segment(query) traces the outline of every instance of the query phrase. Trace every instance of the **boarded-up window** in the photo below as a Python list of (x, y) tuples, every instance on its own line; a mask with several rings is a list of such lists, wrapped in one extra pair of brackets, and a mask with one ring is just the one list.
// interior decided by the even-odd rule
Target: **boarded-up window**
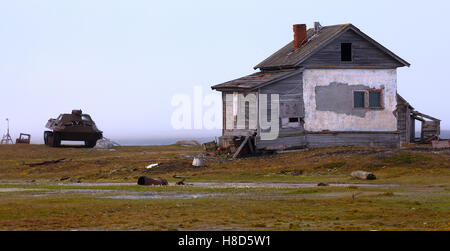
[(365, 106), (365, 92), (363, 91), (355, 91), (354, 94), (354, 107), (357, 108), (364, 108)]
[(372, 108), (382, 108), (381, 97), (381, 91), (375, 90), (377, 91), (369, 91), (369, 107)]
[(352, 44), (350, 43), (342, 43), (341, 46), (341, 61), (346, 62), (351, 62), (352, 60)]

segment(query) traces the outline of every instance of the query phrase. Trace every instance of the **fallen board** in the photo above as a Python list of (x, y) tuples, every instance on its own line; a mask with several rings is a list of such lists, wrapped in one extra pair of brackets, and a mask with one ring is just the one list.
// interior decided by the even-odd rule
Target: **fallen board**
[(432, 148), (435, 149), (441, 149), (450, 148), (450, 141), (448, 140), (443, 141), (439, 141), (435, 140), (437, 141), (432, 141)]

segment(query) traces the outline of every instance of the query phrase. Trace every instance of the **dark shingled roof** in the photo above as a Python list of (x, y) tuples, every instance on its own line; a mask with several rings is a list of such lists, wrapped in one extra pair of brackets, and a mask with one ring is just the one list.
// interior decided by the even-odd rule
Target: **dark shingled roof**
[(213, 86), (212, 89), (219, 90), (233, 89), (233, 90), (237, 89), (246, 90), (251, 90), (262, 86), (282, 79), (299, 73), (303, 70), (299, 69), (289, 69), (287, 70), (283, 70), (267, 72), (259, 72), (240, 78), (220, 84)]
[(319, 32), (318, 34), (314, 35), (314, 29), (309, 29), (307, 32), (308, 42), (299, 49), (296, 52), (292, 41), (278, 51), (253, 68), (255, 69), (286, 68), (291, 68), (297, 66), (318, 50), (322, 48), (339, 35), (350, 29), (362, 36), (370, 42), (401, 63), (402, 65), (409, 66), (410, 64), (393, 53), (363, 33), (357, 28), (351, 24), (342, 24), (340, 25), (324, 26)]

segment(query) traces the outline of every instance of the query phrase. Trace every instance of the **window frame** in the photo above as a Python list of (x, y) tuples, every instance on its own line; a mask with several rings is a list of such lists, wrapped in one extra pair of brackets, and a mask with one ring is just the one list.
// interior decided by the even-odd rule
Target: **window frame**
[[(352, 97), (353, 99), (353, 109), (365, 109), (366, 107), (366, 99), (367, 101), (366, 95), (367, 97), (366, 92), (366, 90), (354, 90), (353, 93)], [(364, 95), (364, 102), (363, 107), (356, 107), (355, 104), (355, 93), (358, 92), (365, 94)]]
[[(382, 110), (385, 108), (384, 101), (384, 90), (383, 88), (379, 89), (373, 88), (372, 89), (362, 90), (355, 90), (354, 89), (352, 99), (353, 97), (353, 109), (358, 109), (377, 110)], [(380, 107), (370, 107), (370, 93), (372, 92), (376, 92), (380, 93), (380, 97), (379, 104), (380, 102)], [(355, 107), (355, 92), (360, 92), (364, 93), (364, 107)]]
[[(368, 90), (368, 98), (369, 96), (368, 103), (368, 108), (371, 109), (384, 109), (383, 94), (383, 89), (372, 89)], [(378, 107), (371, 107), (370, 104), (370, 93), (378, 93), (380, 94), (379, 98), (379, 102), (380, 106)]]

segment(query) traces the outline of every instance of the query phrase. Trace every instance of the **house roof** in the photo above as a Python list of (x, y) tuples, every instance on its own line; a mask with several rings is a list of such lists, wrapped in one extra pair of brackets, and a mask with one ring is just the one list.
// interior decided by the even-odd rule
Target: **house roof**
[(402, 59), (362, 32), (357, 28), (351, 24), (342, 24), (340, 25), (324, 26), (319, 32), (318, 34), (314, 34), (314, 29), (309, 29), (307, 32), (308, 41), (299, 49), (295, 50), (293, 42), (291, 42), (254, 67), (255, 69), (284, 68), (292, 68), (298, 66), (316, 52), (327, 45), (346, 31), (352, 30), (395, 59), (402, 65), (407, 66), (411, 66), (408, 62)]
[(282, 70), (266, 72), (259, 72), (217, 85), (213, 86), (212, 85), (212, 89), (219, 90), (252, 90), (283, 79), (294, 75), (299, 73), (303, 71), (303, 69), (285, 69), (287, 70)]
[(403, 105), (407, 105), (410, 109), (414, 110), (414, 109), (406, 99), (404, 99), (401, 95), (397, 93), (397, 102), (403, 104)]

